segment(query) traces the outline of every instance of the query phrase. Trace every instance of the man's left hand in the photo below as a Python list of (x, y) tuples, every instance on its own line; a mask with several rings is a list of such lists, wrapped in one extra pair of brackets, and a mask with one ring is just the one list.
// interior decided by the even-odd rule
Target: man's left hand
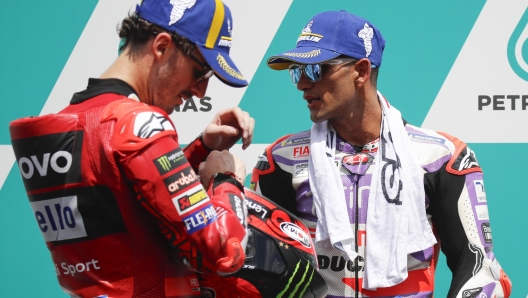
[(217, 113), (209, 125), (205, 129), (202, 136), (204, 144), (211, 149), (220, 151), (229, 149), (240, 139), (242, 138), (242, 149), (246, 149), (251, 144), (254, 130), (255, 120), (250, 116), (248, 112), (243, 111), (238, 107), (234, 107), (223, 110)]

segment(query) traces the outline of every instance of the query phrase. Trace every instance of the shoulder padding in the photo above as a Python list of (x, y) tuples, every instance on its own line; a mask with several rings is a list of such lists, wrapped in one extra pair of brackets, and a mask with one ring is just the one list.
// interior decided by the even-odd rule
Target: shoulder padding
[(455, 137), (443, 132), (437, 132), (441, 135), (445, 137), (454, 144), (455, 150), (452, 155), (446, 167), (447, 172), (457, 175), (463, 175), (474, 172), (482, 172), (481, 168), (477, 161), (475, 154), (464, 142)]
[(139, 150), (158, 139), (170, 135), (178, 138), (173, 124), (166, 113), (159, 108), (142, 103), (129, 99), (123, 99), (112, 102), (105, 107), (100, 119), (101, 122), (112, 121), (116, 121), (112, 143), (118, 151), (135, 151)]
[(264, 175), (272, 172), (275, 170), (275, 166), (273, 161), (272, 152), (273, 149), (275, 145), (279, 143), (285, 139), (291, 136), (291, 134), (282, 137), (278, 139), (274, 142), (268, 146), (266, 148), (264, 152), (260, 154), (257, 160), (257, 162), (253, 170), (254, 172), (259, 174), (260, 175)]

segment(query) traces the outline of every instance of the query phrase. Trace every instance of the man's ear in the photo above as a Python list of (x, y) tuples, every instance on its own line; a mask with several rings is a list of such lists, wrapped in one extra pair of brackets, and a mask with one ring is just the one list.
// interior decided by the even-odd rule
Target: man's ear
[(171, 34), (169, 34), (165, 32), (160, 32), (154, 39), (151, 46), (151, 50), (156, 60), (158, 60), (163, 59), (166, 55), (168, 51), (174, 44), (170, 35)]
[(369, 80), (371, 73), (371, 63), (369, 59), (365, 58), (363, 58), (356, 62), (354, 66), (355, 70), (357, 73), (357, 77), (356, 77), (354, 82), (357, 89), (358, 88), (363, 87), (365, 83)]

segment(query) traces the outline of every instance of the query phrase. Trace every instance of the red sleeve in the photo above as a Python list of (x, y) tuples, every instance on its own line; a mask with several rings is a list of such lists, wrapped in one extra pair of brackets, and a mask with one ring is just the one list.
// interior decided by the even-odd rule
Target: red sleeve
[(203, 141), (202, 134), (200, 134), (197, 138), (186, 146), (183, 149), (185, 156), (188, 160), (194, 170), (198, 171), (199, 164), (204, 161), (212, 150), (205, 145)]
[(210, 191), (206, 192), (179, 145), (176, 132), (167, 114), (156, 108), (126, 99), (109, 104), (103, 113), (102, 121), (116, 121), (112, 143), (116, 150), (118, 163), (122, 166), (127, 179), (131, 181), (144, 207), (163, 222), (164, 232), (175, 246), (187, 239), (211, 263), (218, 274), (227, 274), (236, 272), (243, 264), (245, 258), (244, 249), (246, 235), (245, 214), (240, 212), (244, 197), (240, 186), (224, 175), (217, 175)]

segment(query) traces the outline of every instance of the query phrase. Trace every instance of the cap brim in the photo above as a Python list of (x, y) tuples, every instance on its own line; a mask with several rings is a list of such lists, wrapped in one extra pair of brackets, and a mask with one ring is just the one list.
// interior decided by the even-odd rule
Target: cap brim
[(235, 87), (246, 87), (248, 83), (236, 66), (232, 60), (227, 54), (214, 49), (208, 49), (202, 46), (197, 45), (204, 58), (212, 69), (217, 77), (224, 83), (230, 86)]
[(267, 66), (275, 70), (283, 70), (288, 69), (289, 66), (294, 63), (305, 64), (311, 64), (320, 63), (337, 57), (342, 54), (333, 51), (321, 48), (315, 47), (299, 47), (293, 49), (271, 57), (267, 61)]

